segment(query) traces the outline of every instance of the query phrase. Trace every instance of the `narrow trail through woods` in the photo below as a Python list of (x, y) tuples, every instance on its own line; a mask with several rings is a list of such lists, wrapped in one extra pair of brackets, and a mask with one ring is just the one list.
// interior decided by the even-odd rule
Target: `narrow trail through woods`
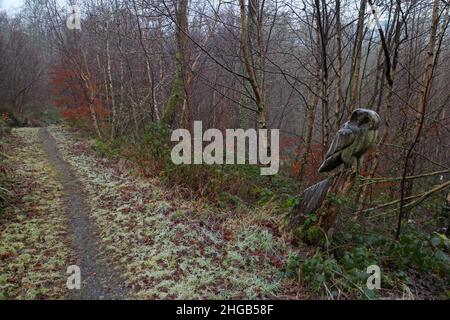
[[(103, 157), (93, 149), (94, 141), (65, 126), (51, 126), (47, 128), (25, 128), (13, 129), (8, 148), (15, 181), (15, 201), (0, 221), (0, 297), (33, 299), (37, 298), (108, 299), (251, 299), (275, 297), (287, 293), (288, 283), (278, 271), (291, 250), (272, 228), (254, 224), (243, 224), (230, 213), (220, 212), (213, 206), (184, 196), (175, 188), (169, 188), (157, 177), (144, 178), (133, 172), (133, 164)], [(80, 266), (82, 282), (80, 291), (66, 289), (67, 269), (70, 265)], [(264, 212), (255, 212), (255, 218), (264, 219)]]
[(95, 228), (89, 217), (88, 213), (89, 209), (86, 204), (85, 198), (79, 181), (72, 171), (71, 166), (60, 157), (55, 141), (46, 128), (41, 128), (39, 132), (40, 138), (42, 139), (43, 147), (49, 158), (52, 164), (56, 169), (62, 185), (64, 189), (64, 202), (67, 216), (70, 223), (69, 229), (73, 232), (73, 246), (76, 252), (76, 265), (81, 268), (82, 283), (81, 290), (74, 290), (73, 298), (80, 299), (117, 299), (124, 298), (125, 294), (124, 287), (120, 280), (121, 278), (100, 255), (104, 251), (95, 233)]

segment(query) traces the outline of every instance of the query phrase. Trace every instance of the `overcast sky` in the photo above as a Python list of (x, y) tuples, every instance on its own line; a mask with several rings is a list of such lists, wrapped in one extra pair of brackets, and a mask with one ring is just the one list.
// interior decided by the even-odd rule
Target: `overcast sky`
[(0, 8), (1, 10), (14, 11), (14, 9), (20, 7), (24, 2), (24, 0), (0, 0)]

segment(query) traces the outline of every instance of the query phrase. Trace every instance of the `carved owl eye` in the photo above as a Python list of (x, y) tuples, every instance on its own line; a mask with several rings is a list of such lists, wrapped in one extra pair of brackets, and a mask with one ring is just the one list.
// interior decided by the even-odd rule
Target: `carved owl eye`
[(362, 119), (361, 124), (361, 125), (365, 125), (371, 122), (370, 118), (366, 116)]

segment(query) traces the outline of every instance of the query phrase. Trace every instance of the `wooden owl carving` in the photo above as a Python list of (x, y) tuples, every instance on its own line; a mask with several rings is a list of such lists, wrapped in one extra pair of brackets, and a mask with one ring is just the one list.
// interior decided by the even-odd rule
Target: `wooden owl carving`
[(350, 120), (343, 125), (336, 135), (331, 144), (323, 162), (319, 169), (319, 172), (327, 172), (332, 170), (343, 164), (347, 168), (351, 168), (357, 172), (361, 169), (364, 154), (375, 144), (378, 136), (378, 130), (381, 120), (380, 116), (374, 110), (364, 109), (356, 109), (352, 114)]

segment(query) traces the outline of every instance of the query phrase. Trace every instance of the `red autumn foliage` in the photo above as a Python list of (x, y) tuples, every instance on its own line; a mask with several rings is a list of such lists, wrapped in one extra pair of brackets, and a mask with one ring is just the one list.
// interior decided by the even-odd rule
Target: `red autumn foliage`
[(303, 155), (305, 151), (305, 146), (301, 145), (296, 153), (297, 153), (297, 160), (291, 164), (291, 172), (294, 177), (298, 176), (301, 171), (303, 172), (302, 178), (305, 183), (309, 185), (318, 181), (322, 179), (324, 176), (317, 172), (320, 165), (323, 160), (323, 146), (318, 143), (311, 143), (311, 151), (307, 155), (305, 166), (302, 171)]
[[(88, 100), (82, 83), (77, 73), (65, 65), (53, 65), (50, 73), (50, 77), (52, 85), (52, 92), (54, 104), (63, 109), (62, 115), (69, 121), (89, 121), (91, 116), (90, 114)], [(104, 107), (103, 102), (97, 95), (94, 99), (93, 104), (94, 110), (99, 120), (103, 120), (107, 118), (109, 114), (109, 110)], [(95, 82), (92, 86), (95, 90)]]

